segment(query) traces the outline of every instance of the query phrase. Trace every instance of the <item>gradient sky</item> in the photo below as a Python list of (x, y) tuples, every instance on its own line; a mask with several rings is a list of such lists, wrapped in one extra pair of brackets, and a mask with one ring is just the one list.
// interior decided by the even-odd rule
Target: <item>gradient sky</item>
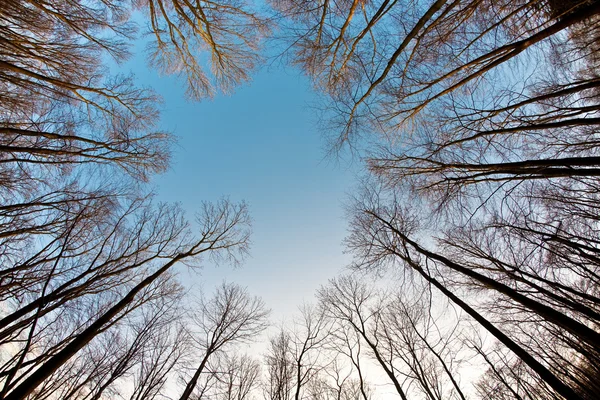
[(235, 201), (243, 200), (248, 203), (253, 221), (251, 256), (240, 269), (206, 265), (196, 283), (211, 292), (214, 286), (224, 280), (235, 282), (247, 287), (252, 294), (260, 295), (273, 311), (272, 322), (277, 325), (284, 319), (289, 319), (303, 301), (311, 302), (316, 289), (342, 270), (350, 258), (343, 253), (342, 241), (347, 232), (342, 204), (353, 185), (357, 165), (326, 155), (324, 140), (318, 130), (315, 110), (310, 106), (317, 100), (309, 82), (299, 71), (279, 65), (264, 67), (254, 75), (252, 82), (244, 85), (228, 96), (219, 95), (212, 100), (193, 102), (185, 100), (183, 82), (173, 77), (160, 76), (146, 67), (143, 52), (137, 50), (135, 56), (120, 69), (134, 73), (139, 84), (153, 87), (164, 99), (161, 127), (175, 134), (178, 138), (170, 171), (151, 182), (160, 200), (180, 202), (189, 213), (190, 219), (203, 200), (216, 200), (225, 195)]

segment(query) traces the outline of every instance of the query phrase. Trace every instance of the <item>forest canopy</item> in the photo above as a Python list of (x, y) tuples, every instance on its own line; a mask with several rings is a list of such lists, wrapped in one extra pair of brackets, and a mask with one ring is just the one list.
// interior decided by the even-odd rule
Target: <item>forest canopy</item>
[[(0, 5), (0, 396), (1, 400), (79, 399), (161, 399), (369, 400), (391, 396), (402, 399), (600, 399), (600, 153), (600, 1), (594, 0), (541, 1), (433, 0), (273, 0), (264, 5), (235, 0), (4, 0)], [(331, 158), (350, 148), (363, 167), (363, 175), (347, 206), (349, 232), (344, 244), (353, 261), (345, 274), (332, 279), (316, 293), (314, 304), (302, 306), (291, 322), (272, 331), (264, 353), (244, 352), (269, 328), (269, 305), (237, 284), (225, 282), (210, 292), (192, 296), (178, 271), (197, 272), (202, 262), (240, 264), (248, 254), (251, 230), (248, 206), (226, 199), (201, 203), (192, 221), (179, 205), (157, 202), (147, 182), (169, 169), (174, 135), (159, 129), (161, 100), (152, 88), (137, 86), (135, 77), (113, 73), (107, 62), (123, 62), (143, 35), (148, 65), (164, 75), (177, 75), (191, 101), (235, 91), (276, 49), (278, 57), (308, 75), (320, 97)]]

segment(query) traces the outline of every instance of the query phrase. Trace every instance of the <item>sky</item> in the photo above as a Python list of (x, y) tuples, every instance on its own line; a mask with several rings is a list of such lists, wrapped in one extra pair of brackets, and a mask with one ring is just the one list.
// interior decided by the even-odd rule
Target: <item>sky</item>
[(180, 203), (192, 218), (203, 200), (215, 201), (225, 196), (234, 201), (245, 201), (249, 206), (252, 222), (251, 254), (241, 268), (234, 269), (226, 265), (215, 267), (207, 263), (201, 273), (182, 276), (185, 281), (210, 293), (221, 281), (234, 282), (246, 287), (251, 294), (261, 296), (272, 313), (272, 321), (275, 325), (290, 319), (303, 302), (312, 302), (316, 288), (342, 272), (350, 257), (343, 254), (342, 242), (346, 232), (343, 204), (354, 183), (357, 163), (327, 155), (325, 141), (317, 126), (316, 112), (313, 106), (318, 98), (307, 79), (297, 70), (280, 65), (266, 65), (254, 74), (252, 81), (239, 87), (232, 95), (218, 95), (214, 99), (197, 102), (185, 100), (184, 81), (171, 76), (161, 76), (146, 67), (143, 53), (138, 51), (133, 59), (121, 67), (122, 71), (134, 73), (138, 84), (151, 87), (163, 97), (161, 128), (173, 133), (178, 138), (170, 170), (151, 182), (159, 200)]

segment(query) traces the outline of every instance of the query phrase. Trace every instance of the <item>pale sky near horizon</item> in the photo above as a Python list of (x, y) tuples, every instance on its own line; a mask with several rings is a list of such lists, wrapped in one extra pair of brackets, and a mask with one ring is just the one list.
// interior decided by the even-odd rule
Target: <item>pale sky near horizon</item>
[[(151, 87), (164, 98), (160, 128), (170, 131), (178, 138), (170, 170), (151, 182), (159, 200), (181, 203), (191, 219), (203, 200), (214, 201), (225, 195), (234, 201), (248, 202), (253, 224), (251, 255), (240, 269), (236, 269), (223, 265), (216, 268), (208, 263), (193, 282), (208, 292), (224, 280), (245, 286), (251, 294), (261, 296), (272, 313), (272, 322), (277, 325), (291, 317), (303, 302), (312, 302), (315, 290), (342, 271), (349, 261), (349, 256), (343, 254), (342, 241), (347, 232), (342, 204), (354, 185), (358, 163), (326, 155), (325, 141), (317, 128), (316, 112), (312, 107), (318, 96), (312, 91), (309, 80), (296, 69), (286, 68), (280, 64), (265, 66), (254, 74), (252, 81), (239, 87), (230, 95), (218, 95), (214, 99), (194, 102), (185, 99), (184, 81), (171, 76), (161, 76), (146, 66), (143, 52), (137, 50), (132, 59), (120, 67), (121, 71), (134, 73), (138, 84)], [(181, 277), (187, 281), (192, 276), (184, 273)]]

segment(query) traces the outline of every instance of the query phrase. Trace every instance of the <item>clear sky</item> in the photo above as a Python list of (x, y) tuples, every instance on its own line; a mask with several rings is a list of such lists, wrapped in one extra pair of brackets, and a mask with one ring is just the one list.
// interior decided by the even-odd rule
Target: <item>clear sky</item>
[(224, 266), (215, 268), (207, 264), (196, 282), (212, 293), (214, 286), (224, 280), (235, 282), (247, 287), (252, 294), (260, 295), (273, 311), (273, 321), (276, 325), (284, 319), (289, 319), (303, 301), (312, 301), (315, 290), (342, 270), (349, 260), (343, 253), (342, 240), (347, 233), (342, 204), (353, 185), (356, 166), (349, 162), (326, 156), (324, 141), (317, 128), (316, 112), (311, 105), (315, 103), (316, 95), (311, 89), (309, 81), (296, 70), (278, 65), (264, 67), (254, 75), (252, 82), (244, 85), (228, 96), (220, 95), (211, 100), (192, 102), (185, 99), (183, 82), (173, 77), (160, 76), (145, 66), (143, 51), (136, 54), (122, 69), (134, 73), (139, 84), (153, 87), (164, 99), (161, 127), (175, 134), (178, 138), (170, 171), (151, 182), (160, 200), (180, 202), (192, 218), (202, 200), (216, 200), (225, 195), (235, 201), (243, 200), (248, 203), (253, 221), (251, 256), (239, 270)]

